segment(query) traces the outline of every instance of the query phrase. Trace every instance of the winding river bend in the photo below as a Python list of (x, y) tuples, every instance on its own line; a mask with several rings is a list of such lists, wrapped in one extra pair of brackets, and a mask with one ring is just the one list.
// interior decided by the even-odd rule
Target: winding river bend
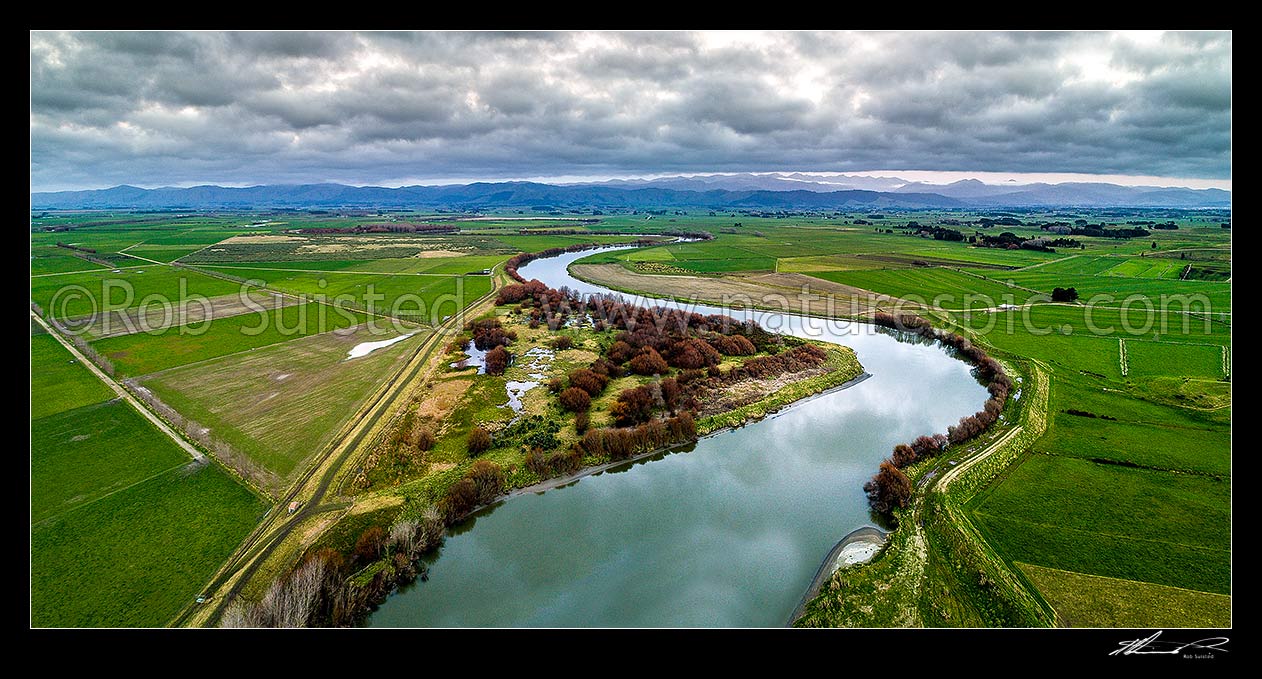
[[(867, 324), (811, 319), (787, 313), (725, 311), (716, 307), (652, 300), (702, 313), (728, 313), (741, 319), (752, 316), (768, 329), (850, 345), (871, 377), (849, 388), (802, 401), (767, 419), (701, 439), (691, 448), (639, 461), (543, 493), (521, 496), (482, 512), (456, 528), (430, 562), (429, 580), (408, 586), (388, 600), (366, 622), (373, 626), (784, 626), (826, 554), (842, 535), (873, 522), (861, 486), (895, 444), (925, 433), (942, 432), (962, 416), (976, 412), (988, 395), (967, 366), (936, 343), (905, 341)], [(567, 266), (593, 250), (533, 261), (518, 270), (523, 277), (587, 292), (614, 292), (570, 277)]]

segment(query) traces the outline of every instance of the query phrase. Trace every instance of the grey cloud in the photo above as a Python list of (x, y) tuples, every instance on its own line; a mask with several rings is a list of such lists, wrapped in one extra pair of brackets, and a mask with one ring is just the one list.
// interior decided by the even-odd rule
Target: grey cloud
[(783, 33), (735, 37), (714, 48), (706, 36), (685, 32), (596, 34), (554, 33), (35, 33), (31, 35), (31, 180), (33, 190), (133, 183), (324, 181), (390, 183), (405, 178), (488, 177), (758, 170), (847, 171), (882, 168), (1152, 174), (1217, 178), (1230, 177), (1231, 33), (1167, 34), (1154, 41), (1100, 33)]

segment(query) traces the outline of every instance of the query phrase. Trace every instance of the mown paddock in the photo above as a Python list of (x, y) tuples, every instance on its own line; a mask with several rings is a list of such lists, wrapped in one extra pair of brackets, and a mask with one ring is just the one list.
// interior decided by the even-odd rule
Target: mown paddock
[(352, 331), (336, 330), (163, 371), (140, 378), (140, 384), (185, 416), (210, 429), (210, 436), (224, 441), (267, 470), (285, 479), (308, 457), (318, 452), (376, 388), (410, 356), (413, 349), (430, 334), (422, 329), (412, 337), (359, 358), (347, 360), (348, 350), (362, 342), (376, 342), (399, 335), (393, 331), (377, 335), (364, 324)]
[(298, 299), (259, 289), (252, 289), (244, 294), (240, 293), (213, 298), (176, 300), (169, 304), (152, 304), (83, 318), (71, 319), (67, 326), (82, 328), (83, 336), (91, 340), (143, 332), (150, 334), (159, 334), (166, 328), (190, 325), (196, 327), (205, 322), (247, 313), (256, 313), (298, 303)]
[(159, 473), (189, 463), (189, 456), (176, 446), (163, 444), (159, 433), (130, 405), (119, 398), (83, 406), (33, 420), (31, 444), (31, 521), (38, 524), (82, 504), (88, 503)]
[(53, 337), (41, 332), (30, 336), (31, 365), (31, 416), (33, 420), (112, 398), (115, 394), (84, 367)]
[(30, 273), (34, 276), (49, 274), (97, 270), (106, 268), (104, 265), (73, 255), (66, 249), (53, 246), (33, 246), (31, 250)]
[(1029, 454), (1007, 473), (1002, 482), (987, 489), (969, 504), (975, 520), (992, 544), (1008, 559), (1066, 570), (1218, 593), (1229, 593), (1231, 580), (1230, 524), (1230, 482), (1210, 477), (1135, 468), (1036, 452)]
[[(31, 529), (31, 602), (33, 627), (162, 627), (195, 596), (266, 511), (266, 504), (215, 464), (197, 467), (181, 466), (87, 504), (83, 504)], [(167, 440), (155, 431), (155, 447)]]
[(1231, 602), (1229, 596), (1196, 591), (1130, 580), (1103, 577), (1043, 567), (1019, 562), (1018, 567), (1035, 585), (1055, 610), (1062, 625), (1070, 627), (1171, 628), (1195, 627), (1204, 628), (1223, 628), (1231, 626)]
[(364, 309), (371, 301), (373, 312), (429, 324), (439, 324), (445, 316), (457, 313), (491, 290), (491, 281), (489, 276), (428, 276), (387, 274), (333, 273), (255, 269), (204, 267), (209, 270), (235, 276), (264, 281), (269, 288), (320, 299), (319, 295), (331, 303), (344, 304), (341, 298)]
[(32, 335), (31, 510), (31, 624), (35, 626), (161, 626), (190, 601), (262, 514), (266, 504), (215, 465), (192, 471), (188, 455), (122, 400), (110, 400), (113, 394), (47, 334)]
[[(1006, 559), (1072, 571), (1215, 592), (1230, 591), (1230, 409), (1198, 410), (1188, 408), (1162, 386), (1180, 371), (1179, 350), (1200, 351), (1203, 343), (1229, 341), (1230, 326), (1196, 320), (1184, 331), (1182, 314), (1167, 314), (1151, 324), (1169, 357), (1163, 364), (1168, 375), (1123, 379), (1118, 365), (1117, 333), (1123, 331), (1122, 310), (1094, 309), (1091, 320), (1097, 328), (1113, 331), (1091, 334), (1083, 307), (1041, 306), (1025, 311), (996, 314), (1015, 323), (998, 323), (982, 339), (1007, 351), (1044, 360), (1053, 368), (1050, 428), (1030, 453), (969, 506), (990, 542)], [(1142, 309), (1125, 315), (1132, 328), (1146, 325)], [(1021, 319), (1028, 318), (1036, 330), (1061, 329), (1046, 336), (1033, 333)], [(989, 319), (954, 317), (979, 328)], [(1068, 414), (1069, 409), (1095, 414), (1097, 418)], [(1126, 334), (1128, 349), (1139, 342)], [(1212, 402), (1218, 397), (1207, 395), (1201, 402)]]
[(237, 293), (242, 289), (240, 284), (215, 278), (185, 269), (156, 264), (151, 266), (113, 270), (103, 268), (99, 271), (31, 278), (30, 298), (58, 319), (65, 319), (90, 316), (104, 311), (107, 303), (111, 308), (123, 310), (138, 307), (149, 296), (178, 303), (182, 296), (195, 295), (218, 297)]
[(1220, 379), (1224, 377), (1222, 362), (1222, 344), (1196, 344), (1188, 342), (1156, 342), (1127, 339), (1126, 346), (1130, 375), (1137, 377), (1163, 375)]
[[(996, 280), (1011, 281), (1019, 285), (1050, 294), (1055, 287), (1075, 287), (1083, 304), (1096, 295), (1109, 295), (1115, 299), (1099, 301), (1114, 306), (1120, 306), (1130, 297), (1135, 296), (1130, 304), (1136, 308), (1144, 308), (1146, 299), (1156, 308), (1161, 308), (1163, 295), (1167, 298), (1167, 308), (1177, 308), (1176, 304), (1186, 304), (1197, 310), (1231, 311), (1231, 284), (1223, 282), (1132, 277), (1109, 275), (1064, 274), (1039, 268), (998, 273), (994, 272), (978, 272)], [(1186, 297), (1186, 301), (1180, 302), (1177, 296)]]
[(209, 323), (167, 328), (157, 335), (144, 332), (101, 339), (92, 343), (95, 349), (111, 359), (119, 375), (134, 377), (288, 341), (298, 338), (350, 327), (363, 323), (367, 317), (361, 312), (313, 302), (268, 308), (213, 320)]
[(219, 263), (216, 268), (224, 270), (240, 269), (238, 276), (249, 277), (249, 271), (254, 269), (265, 270), (318, 271), (357, 273), (460, 275), (486, 270), (506, 260), (510, 256), (505, 254), (490, 254), (492, 255), (423, 256), (400, 258), (293, 261), (252, 262), (231, 265)]
[(931, 267), (927, 268), (881, 269), (838, 271), (816, 271), (809, 274), (814, 277), (861, 288), (888, 295), (930, 304), (945, 309), (981, 308), (998, 306), (1002, 304), (1023, 304), (1035, 293), (1016, 287), (1010, 287), (995, 279), (985, 279), (946, 269)]

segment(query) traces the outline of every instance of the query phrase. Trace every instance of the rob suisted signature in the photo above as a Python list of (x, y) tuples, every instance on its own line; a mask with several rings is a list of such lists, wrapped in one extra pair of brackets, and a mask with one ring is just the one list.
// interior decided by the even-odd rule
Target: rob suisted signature
[[(1212, 657), (1213, 652), (1220, 651), (1227, 652), (1223, 645), (1229, 642), (1228, 637), (1212, 637), (1190, 642), (1175, 642), (1158, 640), (1163, 632), (1159, 630), (1146, 638), (1120, 642), (1119, 647), (1111, 652), (1109, 656), (1126, 655), (1180, 655), (1186, 652), (1188, 656)], [(1208, 654), (1200, 654), (1195, 651), (1208, 651)]]

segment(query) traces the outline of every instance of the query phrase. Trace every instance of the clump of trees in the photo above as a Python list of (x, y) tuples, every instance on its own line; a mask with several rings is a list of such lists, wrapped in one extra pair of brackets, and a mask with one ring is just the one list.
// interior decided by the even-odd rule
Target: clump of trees
[(1051, 296), (1053, 301), (1062, 302), (1072, 302), (1077, 300), (1079, 295), (1074, 287), (1065, 288), (1059, 287), (1055, 287), (1052, 292)]
[[(368, 527), (358, 538), (349, 556), (332, 547), (324, 546), (311, 549), (295, 567), (274, 581), (259, 601), (251, 603), (238, 598), (227, 608), (219, 623), (221, 627), (305, 627), (353, 625), (377, 603), (382, 602), (391, 590), (414, 579), (418, 575), (417, 558), (442, 542), (445, 532), (445, 519), (437, 507), (430, 505), (406, 517), (400, 517), (388, 528), (378, 525)], [(392, 568), (379, 570), (366, 584), (352, 583), (350, 575), (381, 559), (388, 559)]]
[[(598, 397), (602, 394), (610, 379), (608, 369), (598, 360), (592, 369), (582, 368), (572, 371), (568, 376), (568, 382), (571, 387), (583, 390), (592, 398)], [(604, 368), (606, 372), (602, 373), (596, 371)]]
[(476, 508), (491, 502), (503, 492), (504, 484), (504, 476), (501, 466), (491, 461), (478, 459), (461, 479), (449, 487), (443, 498), (441, 505), (448, 524), (454, 523)]
[(417, 429), (413, 436), (413, 443), (416, 448), (423, 452), (431, 450), (436, 443), (436, 437), (433, 431), (428, 427), (423, 426)]
[(640, 453), (645, 453), (668, 446), (693, 440), (696, 436), (695, 420), (689, 412), (683, 412), (674, 417), (647, 421), (633, 427), (592, 429), (585, 433), (579, 444), (581, 451), (593, 456), (606, 456), (614, 460), (623, 460)]
[(474, 344), (479, 350), (485, 351), (498, 346), (507, 346), (517, 339), (515, 332), (504, 329), (498, 318), (481, 318), (466, 323), (465, 330), (471, 333)]

